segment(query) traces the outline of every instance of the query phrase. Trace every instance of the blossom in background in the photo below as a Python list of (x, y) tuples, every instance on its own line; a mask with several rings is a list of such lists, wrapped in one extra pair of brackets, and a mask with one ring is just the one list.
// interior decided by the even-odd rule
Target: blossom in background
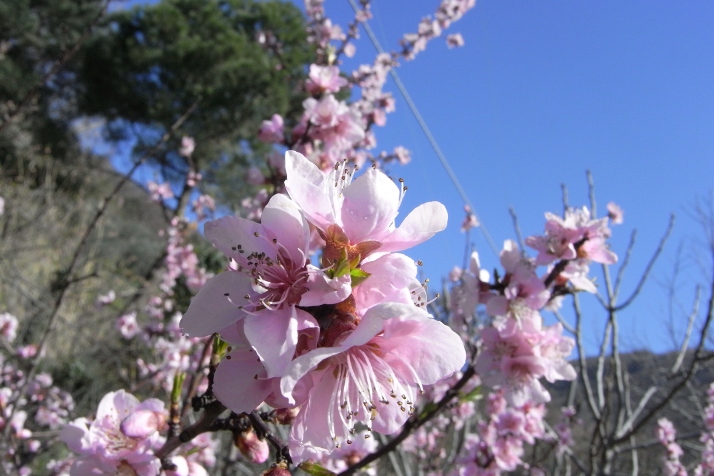
[(258, 137), (261, 141), (269, 143), (281, 143), (284, 141), (283, 128), (284, 124), (283, 119), (280, 115), (274, 114), (270, 120), (263, 121), (258, 134)]
[(95, 307), (100, 308), (105, 306), (115, 301), (116, 297), (114, 290), (109, 290), (106, 294), (98, 296), (95, 301)]
[(137, 315), (136, 312), (131, 312), (131, 313), (120, 316), (117, 320), (115, 324), (116, 329), (120, 332), (123, 337), (128, 340), (133, 338), (136, 334), (140, 332), (140, 329), (136, 319)]
[(164, 442), (158, 431), (165, 425), (166, 416), (163, 402), (157, 399), (150, 399), (140, 402), (137, 398), (123, 390), (106, 394), (100, 402), (95, 419), (91, 422), (85, 418), (80, 418), (65, 426), (60, 433), (60, 437), (70, 450), (78, 455), (70, 470), (70, 475), (99, 474), (136, 474), (140, 476), (154, 476), (159, 473), (161, 466), (159, 459), (152, 453)]
[(446, 42), (448, 47), (450, 48), (454, 48), (461, 47), (464, 45), (464, 40), (461, 34), (459, 33), (455, 33), (457, 34), (452, 34), (447, 36)]
[(170, 199), (175, 197), (169, 183), (165, 183), (159, 184), (153, 181), (149, 181), (147, 185), (149, 191), (151, 195), (151, 200), (156, 202), (160, 202), (165, 199)]
[(332, 93), (336, 93), (342, 88), (348, 85), (347, 80), (340, 76), (340, 69), (336, 66), (322, 66), (311, 63), (309, 70), (308, 79), (306, 83), (306, 88), (309, 93), (315, 95), (327, 92)]
[(464, 232), (469, 230), (480, 225), (479, 221), (469, 205), (464, 205), (464, 210), (466, 215), (462, 223), (461, 227), (461, 231)]
[(181, 145), (178, 151), (179, 155), (184, 157), (188, 157), (192, 155), (192, 154), (195, 149), (195, 141), (193, 137), (183, 136), (181, 140)]
[(624, 220), (624, 213), (620, 206), (613, 202), (610, 202), (607, 204), (608, 216), (610, 219), (612, 224), (622, 224)]
[(16, 317), (8, 313), (0, 313), (0, 335), (6, 339), (10, 343), (14, 341), (16, 337), (17, 333), (18, 321)]

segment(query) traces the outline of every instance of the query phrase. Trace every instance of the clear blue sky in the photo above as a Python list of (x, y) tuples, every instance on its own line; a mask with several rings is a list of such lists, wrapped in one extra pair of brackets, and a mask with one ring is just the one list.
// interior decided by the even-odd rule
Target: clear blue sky
[[(403, 63), (398, 72), (498, 246), (514, 235), (507, 207), (516, 208), (524, 235), (541, 233), (545, 211), (561, 212), (561, 182), (568, 185), (571, 205), (587, 204), (586, 169), (592, 170), (601, 212), (608, 201), (615, 201), (625, 209), (625, 224), (614, 227), (613, 249), (622, 256), (632, 228), (638, 228), (638, 242), (623, 294), (632, 289), (665, 227), (670, 213), (678, 215), (675, 232), (638, 305), (621, 319), (627, 348), (653, 347), (659, 351), (671, 347), (666, 295), (660, 283), (669, 279), (677, 245), (684, 241), (683, 284), (679, 289), (685, 305), (694, 294), (692, 282), (705, 278), (697, 266), (693, 240), (702, 236), (690, 213), (697, 199), (707, 199), (713, 187), (714, 163), (714, 3), (662, 1), (594, 2), (482, 0), (448, 31), (462, 33), (466, 46), (455, 50), (447, 49), (442, 39), (433, 40), (415, 61)], [(392, 175), (405, 178), (409, 187), (401, 216), (423, 201), (440, 200), (450, 211), (449, 229), (407, 254), (424, 261), (425, 274), (435, 286), (453, 265), (462, 263), (465, 236), (458, 231), (463, 217), (461, 200), (392, 82), (388, 86), (397, 99), (397, 112), (388, 117), (387, 126), (377, 130), (378, 147), (388, 150), (399, 144), (413, 151), (413, 162), (405, 167), (391, 167)], [(437, 0), (394, 1), (375, 0), (371, 6), (375, 17), (370, 23), (385, 49), (395, 49), (402, 34), (415, 29), (420, 19), (434, 11)], [(327, 14), (345, 26), (352, 13), (347, 0), (326, 1)], [(477, 231), (473, 236), (483, 263), (492, 268), (498, 261)], [(371, 61), (375, 50), (364, 34), (352, 65)], [(593, 310), (592, 320), (584, 328), (598, 333), (602, 323)], [(685, 323), (682, 317), (671, 324), (680, 333)]]

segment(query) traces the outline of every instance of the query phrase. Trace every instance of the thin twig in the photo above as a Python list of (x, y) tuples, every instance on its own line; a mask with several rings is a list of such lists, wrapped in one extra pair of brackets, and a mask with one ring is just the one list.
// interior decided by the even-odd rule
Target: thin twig
[(624, 303), (618, 305), (614, 310), (620, 310), (625, 308), (638, 296), (652, 269), (657, 259), (663, 250), (665, 244), (673, 229), (675, 217), (672, 213), (669, 221), (668, 226), (657, 247), (646, 267), (635, 289), (628, 299), (626, 299)]
[(684, 359), (689, 343), (695, 320), (699, 312), (699, 306), (701, 291), (701, 287), (697, 286), (695, 293), (695, 298), (692, 311), (689, 316), (687, 328), (681, 346), (680, 351), (677, 356), (677, 358), (670, 372), (672, 374), (677, 373)]
[(523, 250), (526, 248), (519, 223), (517, 214), (512, 206), (509, 206), (509, 213), (511, 217), (515, 233), (521, 250)]

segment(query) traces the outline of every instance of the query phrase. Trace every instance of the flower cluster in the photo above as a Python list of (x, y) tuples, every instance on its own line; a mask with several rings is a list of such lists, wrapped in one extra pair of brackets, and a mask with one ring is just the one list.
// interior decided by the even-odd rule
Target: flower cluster
[[(354, 171), (342, 162), (327, 175), (299, 152), (286, 153), (287, 195), (274, 194), (263, 211), (261, 223), (230, 216), (206, 223), (205, 236), (231, 259), (227, 270), (208, 281), (193, 300), (180, 325), (189, 336), (206, 336), (218, 331), (233, 348), (217, 369), (213, 388), (218, 399), (236, 413), (252, 411), (263, 401), (276, 408), (299, 408), (290, 432), (289, 445), (294, 462), (321, 458), (345, 444), (352, 444), (360, 428), (389, 434), (399, 429), (413, 411), (416, 399), (423, 388), (459, 370), (466, 360), (460, 337), (425, 311), (426, 293), (416, 278), (416, 264), (398, 252), (425, 241), (446, 226), (446, 209), (435, 201), (416, 207), (397, 228), (395, 220), (404, 191), (374, 167), (353, 181)], [(322, 242), (321, 266), (316, 266), (308, 259), (313, 242), (311, 228), (315, 229)]]
[(510, 407), (502, 392), (496, 391), (489, 396), (487, 413), (488, 420), (480, 423), (478, 433), (467, 435), (464, 451), (458, 462), (458, 468), (451, 474), (458, 475), (496, 475), (503, 471), (514, 471), (521, 463), (521, 458), (524, 452), (524, 443), (533, 444), (536, 439), (542, 439), (546, 436), (544, 425), (545, 406), (528, 402), (520, 406)]
[(666, 449), (667, 454), (664, 463), (664, 474), (668, 476), (686, 476), (687, 472), (685, 467), (680, 461), (680, 457), (684, 454), (681, 447), (676, 441), (676, 431), (671, 421), (666, 418), (660, 418), (657, 423), (657, 437), (660, 442)]
[[(19, 473), (23, 475), (32, 473), (30, 467), (24, 464), (48, 446), (44, 438), (37, 439), (34, 433), (38, 430), (56, 430), (64, 424), (69, 414), (74, 408), (74, 401), (71, 395), (54, 384), (52, 376), (46, 373), (38, 373), (30, 377), (23, 369), (25, 361), (10, 358), (6, 359), (4, 354), (0, 354), (0, 431), (7, 431), (8, 438), (0, 442), (0, 452), (6, 456), (0, 463), (0, 468), (7, 474)], [(12, 350), (12, 344), (16, 337), (18, 324), (17, 318), (9, 313), (0, 313), (0, 338), (6, 347)], [(19, 359), (27, 358), (24, 349), (32, 346), (16, 348), (15, 353)]]

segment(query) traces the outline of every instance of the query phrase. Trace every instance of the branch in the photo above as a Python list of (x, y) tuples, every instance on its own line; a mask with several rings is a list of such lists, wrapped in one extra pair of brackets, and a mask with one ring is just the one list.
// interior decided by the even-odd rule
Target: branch
[(628, 299), (623, 303), (615, 307), (615, 310), (620, 310), (628, 306), (639, 294), (653, 267), (657, 259), (663, 250), (665, 244), (673, 229), (675, 217), (672, 213), (669, 221), (668, 226), (657, 247), (653, 255), (647, 265), (635, 289)]

